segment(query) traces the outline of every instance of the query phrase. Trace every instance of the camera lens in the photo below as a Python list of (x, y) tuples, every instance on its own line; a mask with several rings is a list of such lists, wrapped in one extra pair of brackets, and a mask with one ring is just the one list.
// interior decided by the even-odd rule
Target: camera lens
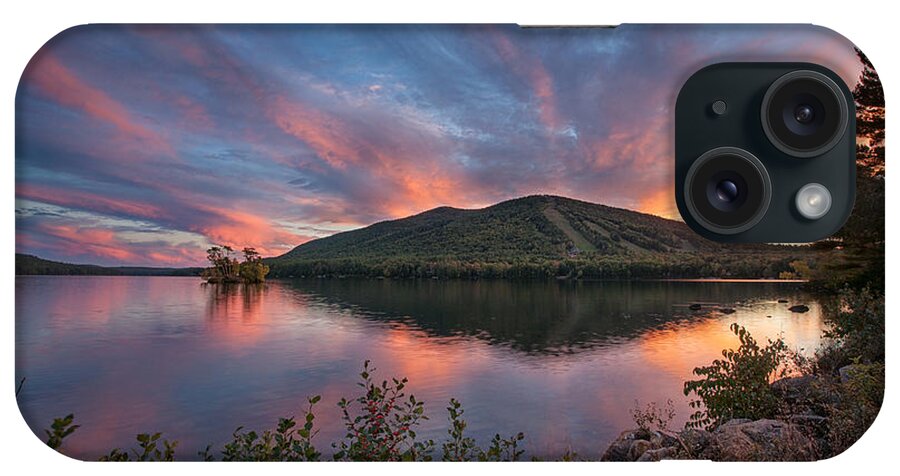
[(742, 149), (730, 147), (723, 147), (707, 151), (695, 161), (687, 172), (684, 191), (687, 208), (693, 218), (702, 226), (713, 232), (721, 234), (733, 234), (742, 232), (755, 225), (765, 215), (771, 196), (771, 185), (769, 177), (762, 163), (753, 155)]
[(823, 74), (812, 71), (798, 70), (787, 74), (777, 79), (768, 89), (763, 99), (761, 117), (763, 128), (770, 141), (781, 151), (793, 156), (804, 158), (820, 155), (831, 149), (841, 138), (847, 126), (849, 118), (847, 103), (841, 90), (835, 82)]
[(738, 195), (738, 189), (736, 184), (730, 180), (721, 180), (716, 187), (716, 195), (719, 201), (727, 203), (731, 203), (734, 202)]
[(815, 113), (814, 109), (810, 106), (806, 104), (802, 104), (795, 108), (794, 113), (794, 119), (799, 123), (804, 124), (808, 124), (813, 121), (815, 117)]
[(730, 171), (723, 171), (713, 175), (707, 182), (706, 191), (708, 202), (716, 209), (722, 211), (731, 211), (739, 207), (743, 202), (747, 194), (747, 187), (746, 182), (742, 177)]

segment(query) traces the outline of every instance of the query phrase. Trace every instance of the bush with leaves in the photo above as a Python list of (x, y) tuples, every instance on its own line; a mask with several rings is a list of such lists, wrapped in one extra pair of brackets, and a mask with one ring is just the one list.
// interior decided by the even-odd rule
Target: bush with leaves
[[(360, 375), (362, 379), (358, 384), (365, 392), (353, 400), (341, 399), (338, 404), (342, 411), (342, 419), (347, 431), (344, 440), (331, 445), (335, 450), (332, 459), (342, 461), (432, 461), (435, 444), (432, 440), (418, 441), (415, 429), (426, 417), (424, 410), (424, 403), (405, 393), (407, 379), (389, 379), (376, 384), (372, 375), (375, 370), (367, 360)], [(319, 461), (323, 457), (311, 440), (319, 433), (314, 426), (314, 407), (321, 399), (319, 395), (308, 399), (301, 427), (294, 417), (280, 419), (277, 428), (260, 433), (239, 427), (232, 433), (232, 440), (223, 446), (221, 454), (222, 461)], [(444, 461), (517, 461), (525, 452), (518, 447), (524, 436), (522, 432), (505, 439), (496, 433), (485, 450), (478, 446), (475, 440), (464, 435), (467, 424), (462, 418), (464, 411), (457, 400), (451, 399), (448, 409), (451, 428), (448, 432), (451, 439), (442, 445)], [(161, 440), (161, 433), (144, 433), (137, 435), (138, 447), (129, 451), (117, 448), (102, 457), (101, 461), (173, 461), (178, 441)], [(46, 432), (48, 437), (47, 444), (58, 450), (64, 440), (80, 426), (73, 425), (74, 415), (57, 418)], [(197, 454), (203, 461), (211, 461), (217, 458), (210, 445)], [(562, 459), (570, 460), (575, 458), (575, 453), (567, 452)]]
[(129, 451), (116, 448), (106, 455), (100, 458), (101, 461), (113, 461), (117, 462), (132, 461), (174, 461), (175, 448), (179, 442), (176, 441), (162, 440), (162, 449), (161, 451), (159, 445), (162, 434), (158, 432), (153, 434), (143, 433), (137, 435), (138, 448), (133, 448)]
[(523, 440), (525, 435), (521, 432), (508, 438), (502, 438), (498, 433), (494, 436), (489, 447), (485, 450), (481, 449), (473, 438), (465, 436), (467, 422), (461, 418), (464, 412), (460, 402), (452, 398), (447, 409), (451, 426), (448, 432), (450, 439), (442, 445), (442, 461), (518, 461), (524, 452), (518, 449), (519, 442)]
[[(295, 417), (281, 418), (275, 430), (267, 430), (260, 434), (255, 431), (243, 432), (243, 427), (237, 428), (232, 436), (232, 441), (225, 444), (222, 453), (222, 461), (316, 461), (320, 459), (321, 454), (312, 443), (312, 438), (319, 432), (313, 428), (315, 417), (313, 411), (314, 405), (320, 401), (321, 396), (315, 396), (307, 399), (307, 406), (303, 419), (303, 426), (298, 427)], [(199, 453), (201, 458), (208, 461), (214, 459), (209, 447)]]
[(855, 289), (849, 287), (842, 290), (839, 294), (835, 310), (828, 313), (828, 328), (825, 333), (825, 337), (832, 338), (839, 342), (844, 352), (851, 358), (857, 358), (866, 363), (884, 361), (885, 345), (885, 302), (883, 293), (874, 291), (869, 288)]
[(659, 431), (664, 432), (668, 430), (668, 426), (675, 417), (675, 412), (673, 400), (668, 399), (665, 406), (661, 407), (655, 402), (651, 402), (641, 409), (639, 401), (635, 400), (635, 405), (631, 410), (633, 420), (640, 430), (649, 431)]
[(689, 404), (695, 411), (686, 425), (691, 428), (702, 428), (711, 429), (731, 419), (738, 418), (760, 419), (773, 417), (778, 407), (778, 401), (769, 385), (778, 370), (787, 353), (787, 347), (782, 339), (768, 340), (768, 345), (761, 347), (745, 328), (735, 323), (730, 326), (731, 331), (738, 337), (741, 345), (737, 350), (722, 350), (723, 359), (716, 359), (710, 366), (698, 367), (692, 371), (701, 379), (684, 382), (684, 395), (696, 394), (699, 399), (692, 400)]
[(64, 439), (69, 436), (81, 426), (79, 425), (74, 425), (74, 414), (70, 414), (62, 418), (55, 418), (52, 423), (50, 429), (44, 430), (48, 438), (47, 445), (51, 448), (58, 450), (62, 444)]
[(883, 401), (885, 380), (885, 363), (863, 364), (856, 363), (846, 371), (846, 379), (839, 384), (837, 393), (839, 397), (829, 408), (828, 414), (830, 422), (828, 440), (831, 453), (835, 455), (842, 452), (858, 441), (874, 421), (880, 410)]
[(363, 379), (357, 384), (364, 389), (364, 394), (353, 400), (341, 399), (338, 404), (342, 411), (342, 416), (347, 432), (343, 441), (335, 445), (334, 460), (367, 461), (413, 461), (431, 459), (428, 455), (434, 446), (434, 441), (417, 442), (415, 427), (428, 418), (424, 413), (424, 403), (416, 399), (414, 395), (407, 396), (404, 392), (408, 380), (394, 378), (376, 383), (371, 375), (375, 370), (367, 359), (359, 376)]

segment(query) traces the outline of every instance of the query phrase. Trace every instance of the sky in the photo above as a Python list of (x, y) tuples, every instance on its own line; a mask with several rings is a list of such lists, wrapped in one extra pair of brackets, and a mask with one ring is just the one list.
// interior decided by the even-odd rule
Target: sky
[(810, 61), (830, 67), (852, 86), (861, 70), (850, 42), (829, 30), (808, 26), (626, 26), (613, 29), (525, 29), (512, 25), (432, 26), (103, 26), (78, 27), (61, 33), (37, 52), (23, 74), (16, 97), (16, 251), (58, 261), (107, 265), (199, 266), (210, 244), (256, 247), (264, 256), (276, 256), (310, 240), (443, 206), (478, 208), (529, 194), (554, 194), (675, 218), (672, 122), (674, 100), (681, 85), (697, 68), (724, 61)]

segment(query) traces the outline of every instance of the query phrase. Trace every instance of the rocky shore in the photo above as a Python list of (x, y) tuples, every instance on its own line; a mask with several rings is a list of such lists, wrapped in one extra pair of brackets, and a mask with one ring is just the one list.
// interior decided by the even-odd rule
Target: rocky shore
[(609, 446), (601, 457), (602, 461), (657, 461), (665, 459), (701, 459), (717, 461), (809, 461), (823, 458), (834, 453), (828, 449), (829, 409), (841, 402), (835, 386), (846, 382), (854, 372), (854, 364), (840, 368), (836, 378), (811, 375), (779, 379), (769, 386), (782, 403), (782, 413), (774, 419), (753, 420), (736, 418), (728, 421), (709, 431), (698, 429), (684, 429), (678, 432), (640, 428), (623, 431)]

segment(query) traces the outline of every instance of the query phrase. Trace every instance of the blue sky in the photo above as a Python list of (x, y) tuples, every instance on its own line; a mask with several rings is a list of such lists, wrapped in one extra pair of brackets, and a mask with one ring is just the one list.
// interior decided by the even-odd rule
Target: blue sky
[(84, 26), (61, 33), (37, 53), (21, 78), (16, 111), (17, 251), (69, 262), (179, 266), (200, 265), (210, 243), (257, 247), (265, 255), (278, 255), (308, 240), (445, 205), (472, 208), (534, 193), (556, 194), (675, 218), (672, 167), (672, 105), (682, 82), (701, 66), (724, 61), (810, 61), (829, 66), (853, 86), (860, 69), (851, 44), (828, 30), (805, 26), (627, 26), (614, 29), (522, 29), (515, 26), (306, 26)]

